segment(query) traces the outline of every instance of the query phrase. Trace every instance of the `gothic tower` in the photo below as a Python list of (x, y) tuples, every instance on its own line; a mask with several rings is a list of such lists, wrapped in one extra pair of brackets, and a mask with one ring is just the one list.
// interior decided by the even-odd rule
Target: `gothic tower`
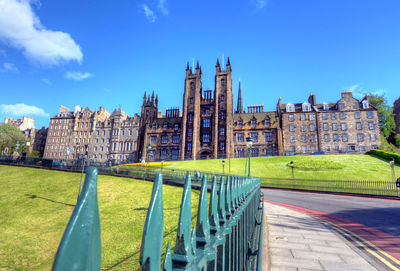
[(147, 147), (147, 140), (146, 128), (150, 126), (157, 117), (158, 107), (158, 96), (154, 97), (154, 91), (153, 91), (151, 96), (147, 96), (145, 91), (141, 108), (141, 119), (140, 134), (139, 132), (140, 137), (138, 141), (138, 158), (142, 158), (142, 159), (146, 157)]
[(201, 68), (198, 61), (197, 63), (196, 70), (194, 74), (189, 67), (189, 63), (187, 63), (186, 71), (186, 75), (184, 89), (183, 106), (182, 129), (182, 137), (180, 151), (180, 160), (189, 159), (196, 159), (199, 150), (200, 144), (199, 140), (200, 134), (200, 107), (202, 91), (202, 73)]

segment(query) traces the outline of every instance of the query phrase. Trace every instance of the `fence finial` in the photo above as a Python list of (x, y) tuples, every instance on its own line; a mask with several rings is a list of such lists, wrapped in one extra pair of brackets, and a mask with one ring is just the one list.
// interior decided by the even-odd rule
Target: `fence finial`
[(208, 185), (207, 180), (207, 176), (203, 175), (201, 190), (198, 209), (198, 212), (196, 228), (196, 235), (198, 242), (204, 243), (208, 243), (210, 240), (210, 227), (207, 212), (208, 208), (207, 207), (208, 203), (207, 196), (207, 189)]
[(221, 177), (220, 180), (219, 194), (218, 203), (218, 213), (220, 221), (220, 223), (225, 223), (226, 221), (225, 201), (225, 189), (226, 189), (224, 181), (224, 177)]
[(75, 266), (77, 270), (100, 270), (101, 262), (100, 220), (99, 216), (97, 192), (97, 176), (98, 170), (94, 167), (89, 167), (86, 172), (85, 182), (81, 193), (64, 233), (53, 264), (52, 270), (70, 270), (71, 266)]
[(161, 263), (161, 258), (163, 239), (163, 229), (164, 221), (163, 212), (162, 189), (162, 175), (158, 172), (155, 177), (152, 194), (147, 214), (143, 235), (140, 254), (140, 263), (142, 270), (159, 270)]
[(210, 200), (209, 213), (209, 218), (211, 230), (214, 232), (218, 231), (219, 227), (218, 205), (217, 196), (217, 187), (216, 182), (217, 184), (216, 177), (217, 176), (213, 176), (212, 181), (211, 196)]
[(172, 264), (171, 253), (171, 249), (170, 242), (168, 242), (167, 250), (166, 253), (165, 258), (163, 264), (163, 270), (166, 271), (172, 271)]

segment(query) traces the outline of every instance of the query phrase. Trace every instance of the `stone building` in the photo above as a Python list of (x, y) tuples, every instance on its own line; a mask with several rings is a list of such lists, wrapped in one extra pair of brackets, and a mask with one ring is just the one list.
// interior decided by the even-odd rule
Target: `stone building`
[(70, 161), (85, 158), (87, 161), (95, 163), (110, 163), (133, 162), (136, 158), (138, 132), (140, 124), (140, 119), (138, 115), (131, 117), (124, 113), (121, 108), (117, 109), (111, 114), (101, 106), (96, 112), (88, 108), (83, 109), (76, 105), (74, 112), (71, 112), (67, 107), (60, 106), (59, 113), (50, 119), (49, 131), (45, 149), (44, 157), (55, 160), (64, 161)]
[(48, 129), (43, 126), (41, 129), (32, 128), (32, 129), (25, 130), (25, 135), (30, 143), (29, 148), (29, 153), (31, 153), (34, 151), (38, 152), (42, 157), (44, 153)]
[(400, 134), (400, 96), (394, 103), (394, 115), (396, 127), (396, 133)]
[(310, 154), (318, 152), (332, 153), (365, 152), (378, 147), (380, 143), (380, 130), (378, 114), (377, 110), (369, 103), (367, 95), (360, 101), (352, 97), (351, 91), (344, 91), (340, 100), (335, 103), (327, 103), (317, 104), (314, 93), (310, 95), (308, 101), (301, 103), (293, 103), (281, 104), (281, 99), (279, 99), (277, 109), (282, 128), (284, 152), (286, 155), (301, 154)]
[(34, 119), (30, 117), (25, 116), (24, 115), (22, 119), (18, 119), (16, 120), (10, 117), (6, 117), (4, 123), (5, 124), (11, 124), (20, 129), (20, 131), (24, 132), (25, 130), (29, 130), (34, 128)]

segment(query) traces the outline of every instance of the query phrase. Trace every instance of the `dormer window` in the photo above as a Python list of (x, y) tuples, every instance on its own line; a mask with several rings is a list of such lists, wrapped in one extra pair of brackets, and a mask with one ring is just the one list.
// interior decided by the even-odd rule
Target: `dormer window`
[(368, 101), (366, 100), (365, 99), (362, 103), (363, 109), (368, 109), (369, 107)]
[(257, 124), (256, 120), (251, 120), (251, 127), (254, 128), (255, 128)]
[(302, 104), (302, 111), (311, 111), (311, 107), (310, 103), (305, 102), (305, 103)]
[(241, 128), (243, 127), (243, 122), (244, 121), (240, 120), (238, 122), (238, 127)]
[(290, 103), (289, 102), (286, 106), (286, 111), (289, 112), (295, 112), (295, 109), (294, 104)]
[(325, 102), (323, 104), (323, 110), (329, 110), (329, 104)]

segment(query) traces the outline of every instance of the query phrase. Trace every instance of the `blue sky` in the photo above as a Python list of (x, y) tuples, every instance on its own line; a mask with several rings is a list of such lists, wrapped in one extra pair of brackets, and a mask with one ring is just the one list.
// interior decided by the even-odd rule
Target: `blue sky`
[(236, 103), (239, 79), (242, 82), (243, 104), (264, 104), (266, 110), (274, 110), (279, 96), (286, 102), (304, 102), (311, 92), (316, 94), (318, 102), (339, 100), (341, 90), (353, 90), (354, 96), (359, 97), (364, 93), (384, 93), (391, 104), (400, 94), (400, 15), (400, 0), (310, 0), (186, 1), (164, 0), (144, 1), (122, 0), (85, 1), (67, 0), (47, 1), (29, 0), (0, 0), (0, 122), (7, 116), (16, 117), (27, 115), (35, 118), (35, 127), (48, 126), (50, 116), (58, 112), (59, 104), (73, 109), (76, 104), (94, 109), (103, 106), (110, 111), (119, 106), (129, 114), (139, 113), (144, 91), (155, 91), (159, 96), (159, 109), (175, 106), (182, 107), (182, 98), (185, 75), (186, 62), (199, 61), (203, 72), (203, 89), (214, 87), (215, 64), (217, 57), (231, 57), (234, 98)]

